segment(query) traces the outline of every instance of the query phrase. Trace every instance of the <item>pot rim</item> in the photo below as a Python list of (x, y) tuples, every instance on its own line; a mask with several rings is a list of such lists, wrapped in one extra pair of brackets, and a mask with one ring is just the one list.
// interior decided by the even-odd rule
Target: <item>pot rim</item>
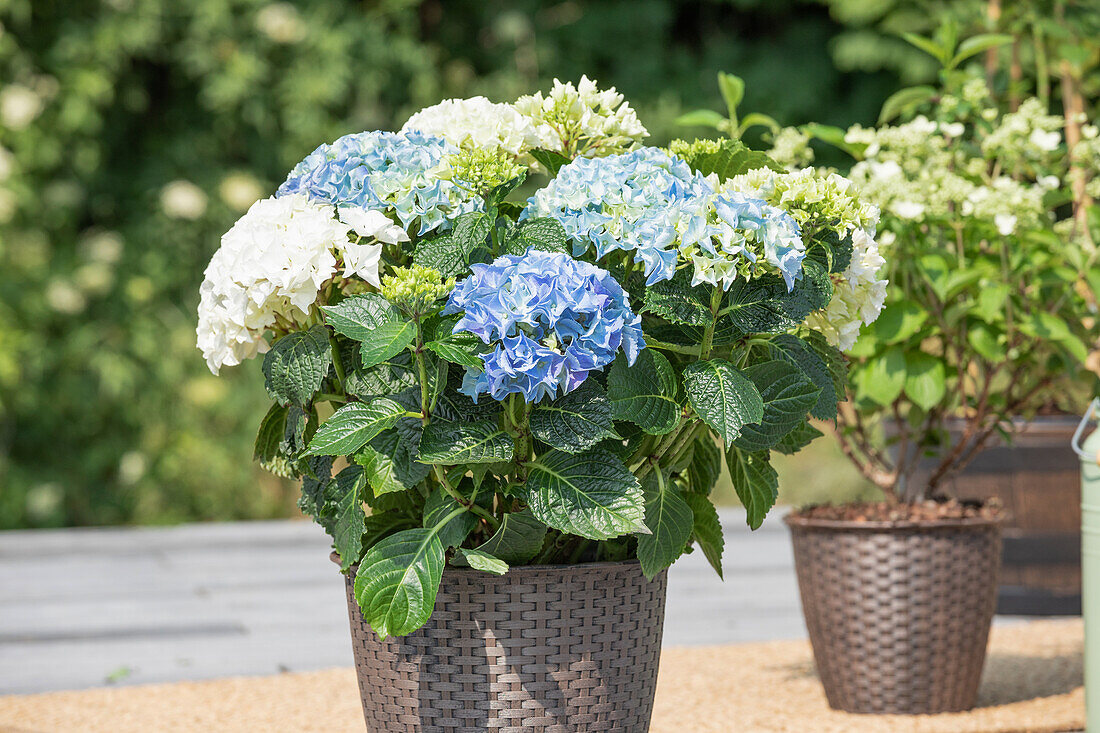
[(943, 518), (934, 520), (864, 521), (816, 518), (803, 516), (795, 509), (784, 516), (783, 521), (790, 529), (812, 529), (842, 531), (925, 531), (966, 528), (980, 529), (989, 528), (1001, 528), (1007, 519), (1004, 515), (995, 518), (979, 517), (955, 518)]
[[(497, 575), (469, 567), (445, 565), (444, 573), (475, 574), (482, 577), (499, 578), (506, 578), (514, 574), (553, 571), (557, 571), (599, 569), (617, 567), (640, 566), (640, 561), (634, 558), (625, 560), (549, 565), (521, 565), (509, 566), (509, 570), (503, 575)], [(341, 564), (337, 554), (334, 550), (330, 555), (330, 560), (337, 564)], [(349, 574), (358, 568), (358, 562), (349, 567)]]

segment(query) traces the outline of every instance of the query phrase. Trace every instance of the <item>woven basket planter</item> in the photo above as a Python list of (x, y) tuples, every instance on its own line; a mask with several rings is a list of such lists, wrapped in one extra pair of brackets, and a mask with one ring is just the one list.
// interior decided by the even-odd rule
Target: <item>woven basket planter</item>
[(665, 573), (648, 582), (636, 561), (579, 565), (515, 567), (502, 577), (450, 566), (445, 571), (432, 616), (423, 628), (404, 637), (380, 640), (363, 620), (353, 596), (351, 577), (347, 583), (352, 640), (367, 729), (372, 733), (406, 733), (496, 731), (515, 733), (590, 731), (645, 732), (649, 728), (658, 671), (666, 590)]
[(785, 520), (791, 530), (802, 605), (819, 675), (831, 707), (853, 713), (916, 714), (963, 711), (975, 706), (995, 602), (1001, 554), (1001, 528), (999, 522), (986, 520), (948, 520), (932, 523), (891, 523), (812, 520), (792, 512)]

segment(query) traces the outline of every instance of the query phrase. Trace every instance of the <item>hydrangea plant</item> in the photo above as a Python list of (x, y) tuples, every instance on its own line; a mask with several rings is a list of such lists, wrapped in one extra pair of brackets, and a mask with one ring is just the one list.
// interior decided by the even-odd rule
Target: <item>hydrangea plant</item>
[[(677, 141), (667, 151), (641, 145), (645, 131), (622, 96), (584, 79), (505, 106), (484, 99), (450, 100), (415, 114), (399, 133), (363, 132), (320, 147), (295, 168), (274, 197), (257, 203), (225, 237), (206, 274), (199, 317), (199, 345), (212, 371), (262, 353), (267, 389), (275, 403), (260, 426), (255, 455), (270, 470), (303, 479), (300, 506), (330, 532), (343, 570), (355, 573), (354, 591), (365, 618), (380, 636), (407, 634), (429, 619), (445, 565), (505, 574), (510, 566), (636, 559), (650, 578), (695, 547), (721, 572), (722, 534), (710, 495), (725, 457), (751, 527), (759, 527), (779, 490), (770, 452), (794, 453), (820, 434), (807, 419), (835, 420), (847, 365), (838, 347), (881, 309), (881, 299), (862, 285), (863, 267), (874, 267), (875, 211), (861, 203), (851, 183), (834, 176), (783, 173), (775, 162), (735, 141)], [(542, 184), (525, 202), (514, 193), (529, 174)]]

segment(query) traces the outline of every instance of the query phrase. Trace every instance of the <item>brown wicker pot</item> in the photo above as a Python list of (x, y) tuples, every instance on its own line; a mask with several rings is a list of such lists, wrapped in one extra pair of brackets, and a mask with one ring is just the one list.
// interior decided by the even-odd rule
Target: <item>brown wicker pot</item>
[(350, 575), (347, 584), (352, 639), (366, 724), (370, 733), (459, 732), (621, 731), (642, 733), (649, 728), (657, 677), (666, 593), (665, 573), (648, 582), (636, 561), (577, 565), (514, 567), (504, 577), (449, 566), (444, 574), (432, 617), (423, 628), (404, 637), (380, 640), (363, 620), (354, 598)]
[(994, 608), (1001, 553), (1001, 524), (987, 520), (948, 520), (932, 523), (892, 523), (837, 521), (805, 518), (793, 512), (785, 519), (791, 531), (802, 604), (819, 675), (831, 707), (854, 713), (915, 714), (961, 711), (974, 707)]

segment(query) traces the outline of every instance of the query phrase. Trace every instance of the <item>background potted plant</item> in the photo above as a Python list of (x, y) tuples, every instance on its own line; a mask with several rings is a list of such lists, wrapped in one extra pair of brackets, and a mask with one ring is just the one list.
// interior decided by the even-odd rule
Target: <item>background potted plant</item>
[[(1095, 183), (1077, 184), (1098, 149), (1096, 127), (1083, 125), (1082, 140), (1068, 150), (1061, 134), (1065, 121), (1031, 98), (1007, 114), (995, 105), (984, 79), (957, 71), (961, 58), (1005, 41), (993, 36), (957, 45), (949, 25), (934, 39), (910, 39), (944, 61), (944, 90), (905, 90), (886, 102), (884, 119), (918, 107), (928, 112), (902, 124), (823, 133), (858, 159), (850, 174), (867, 198), (882, 208), (881, 241), (889, 256), (890, 301), (881, 318), (850, 348), (852, 400), (842, 407), (837, 435), (847, 456), (886, 496), (879, 504), (810, 508), (789, 515), (804, 610), (820, 673), (832, 706), (852, 711), (924, 713), (966, 709), (975, 701), (994, 602), (1001, 547), (1000, 512), (986, 500), (1006, 488), (1000, 477), (988, 478), (948, 501), (970, 461), (998, 439), (1012, 440), (1029, 418), (1051, 407), (1079, 413), (1094, 385), (1086, 366), (1094, 363), (1096, 295), (1100, 288), (1089, 196)], [(1001, 471), (1031, 460), (1010, 455)], [(1033, 511), (1018, 501), (1015, 511)]]
[[(854, 226), (874, 227), (870, 210), (856, 210), (857, 221), (838, 221), (824, 199), (771, 205), (746, 172), (766, 170), (769, 180), (786, 178), (768, 158), (732, 141), (674, 142), (671, 153), (638, 145), (646, 132), (621, 96), (583, 79), (506, 105), (479, 98), (444, 102), (413, 115), (400, 133), (362, 132), (321, 146), (296, 167), (274, 197), (259, 202), (224, 236), (201, 288), (198, 343), (213, 371), (262, 352), (266, 386), (275, 403), (258, 431), (255, 454), (267, 467), (302, 478), (301, 506), (333, 536), (336, 560), (347, 574), (349, 610), (365, 715), (372, 730), (483, 729), (496, 723), (541, 729), (646, 730), (651, 710), (661, 638), (666, 566), (696, 546), (721, 573), (722, 532), (709, 495), (725, 456), (751, 526), (759, 526), (778, 493), (769, 451), (794, 452), (819, 435), (806, 418), (834, 419), (845, 376), (843, 357), (812, 324), (844, 291), (846, 274), (874, 244), (851, 236)], [(531, 169), (543, 180), (525, 203), (514, 194)], [(838, 181), (805, 171), (806, 182)]]

